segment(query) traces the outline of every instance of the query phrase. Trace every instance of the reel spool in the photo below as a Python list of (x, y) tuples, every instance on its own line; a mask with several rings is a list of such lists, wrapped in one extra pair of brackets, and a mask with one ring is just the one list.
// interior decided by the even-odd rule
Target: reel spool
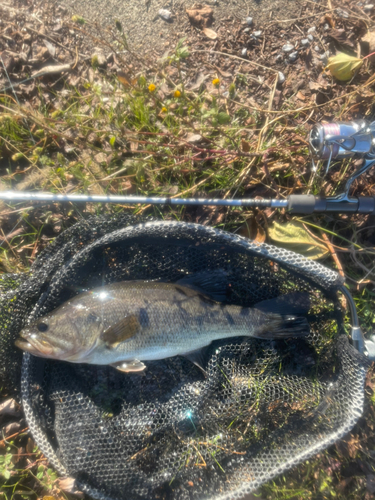
[(312, 128), (309, 138), (310, 150), (312, 157), (312, 164), (315, 171), (316, 167), (314, 160), (320, 160), (327, 161), (326, 174), (333, 159), (339, 160), (349, 158), (356, 156), (361, 156), (367, 159), (375, 159), (375, 122), (369, 123), (363, 120), (359, 121), (347, 122), (336, 122), (324, 124), (317, 124)]

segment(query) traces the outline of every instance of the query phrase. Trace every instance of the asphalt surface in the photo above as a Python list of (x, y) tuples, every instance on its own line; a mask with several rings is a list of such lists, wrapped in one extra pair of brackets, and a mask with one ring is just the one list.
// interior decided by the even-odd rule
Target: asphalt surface
[[(155, 50), (160, 53), (175, 45), (176, 40), (184, 36), (191, 28), (185, 9), (194, 6), (194, 0), (75, 0), (59, 0), (61, 5), (69, 9), (72, 14), (78, 14), (88, 20), (97, 22), (102, 26), (113, 26), (116, 19), (120, 20), (133, 50), (137, 50), (140, 54)], [(202, 4), (210, 5), (214, 12), (214, 22), (211, 28), (215, 30), (219, 28), (222, 20), (244, 21), (249, 15), (254, 20), (253, 29), (262, 29), (262, 25), (276, 20), (295, 19), (302, 15), (302, 2), (298, 0), (208, 0)], [(159, 9), (168, 9), (173, 15), (173, 22), (166, 22), (158, 16)]]

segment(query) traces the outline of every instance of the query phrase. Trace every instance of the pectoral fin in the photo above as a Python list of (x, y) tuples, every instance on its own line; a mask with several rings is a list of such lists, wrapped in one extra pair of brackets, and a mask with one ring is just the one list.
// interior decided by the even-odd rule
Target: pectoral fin
[(141, 329), (141, 327), (138, 318), (134, 315), (129, 315), (110, 327), (101, 334), (101, 340), (105, 343), (110, 347), (114, 348), (118, 346), (121, 342), (125, 341), (135, 336)]
[(138, 359), (135, 359), (127, 361), (122, 361), (109, 365), (111, 366), (122, 372), (128, 373), (131, 372), (139, 372), (143, 371), (146, 367), (146, 365), (139, 360)]
[(204, 363), (204, 359), (206, 350), (206, 348), (202, 348), (202, 349), (195, 350), (184, 354), (183, 356), (196, 365), (203, 373), (206, 379), (208, 375), (206, 371), (203, 367)]

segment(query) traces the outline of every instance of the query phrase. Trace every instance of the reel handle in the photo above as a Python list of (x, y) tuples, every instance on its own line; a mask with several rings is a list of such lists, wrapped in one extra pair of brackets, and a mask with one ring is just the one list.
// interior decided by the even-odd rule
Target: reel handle
[(325, 212), (375, 214), (375, 197), (356, 197), (341, 196), (329, 198), (323, 198), (312, 195), (289, 195), (287, 208), (290, 213), (299, 214), (308, 214)]

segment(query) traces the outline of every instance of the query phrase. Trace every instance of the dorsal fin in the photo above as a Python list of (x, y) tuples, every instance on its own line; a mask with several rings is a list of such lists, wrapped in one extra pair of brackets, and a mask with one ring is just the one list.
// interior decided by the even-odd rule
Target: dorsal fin
[(206, 271), (186, 276), (175, 283), (180, 286), (189, 287), (194, 290), (202, 293), (212, 300), (219, 302), (225, 301), (228, 287), (228, 276), (227, 272), (221, 269), (216, 269), (218, 270)]

